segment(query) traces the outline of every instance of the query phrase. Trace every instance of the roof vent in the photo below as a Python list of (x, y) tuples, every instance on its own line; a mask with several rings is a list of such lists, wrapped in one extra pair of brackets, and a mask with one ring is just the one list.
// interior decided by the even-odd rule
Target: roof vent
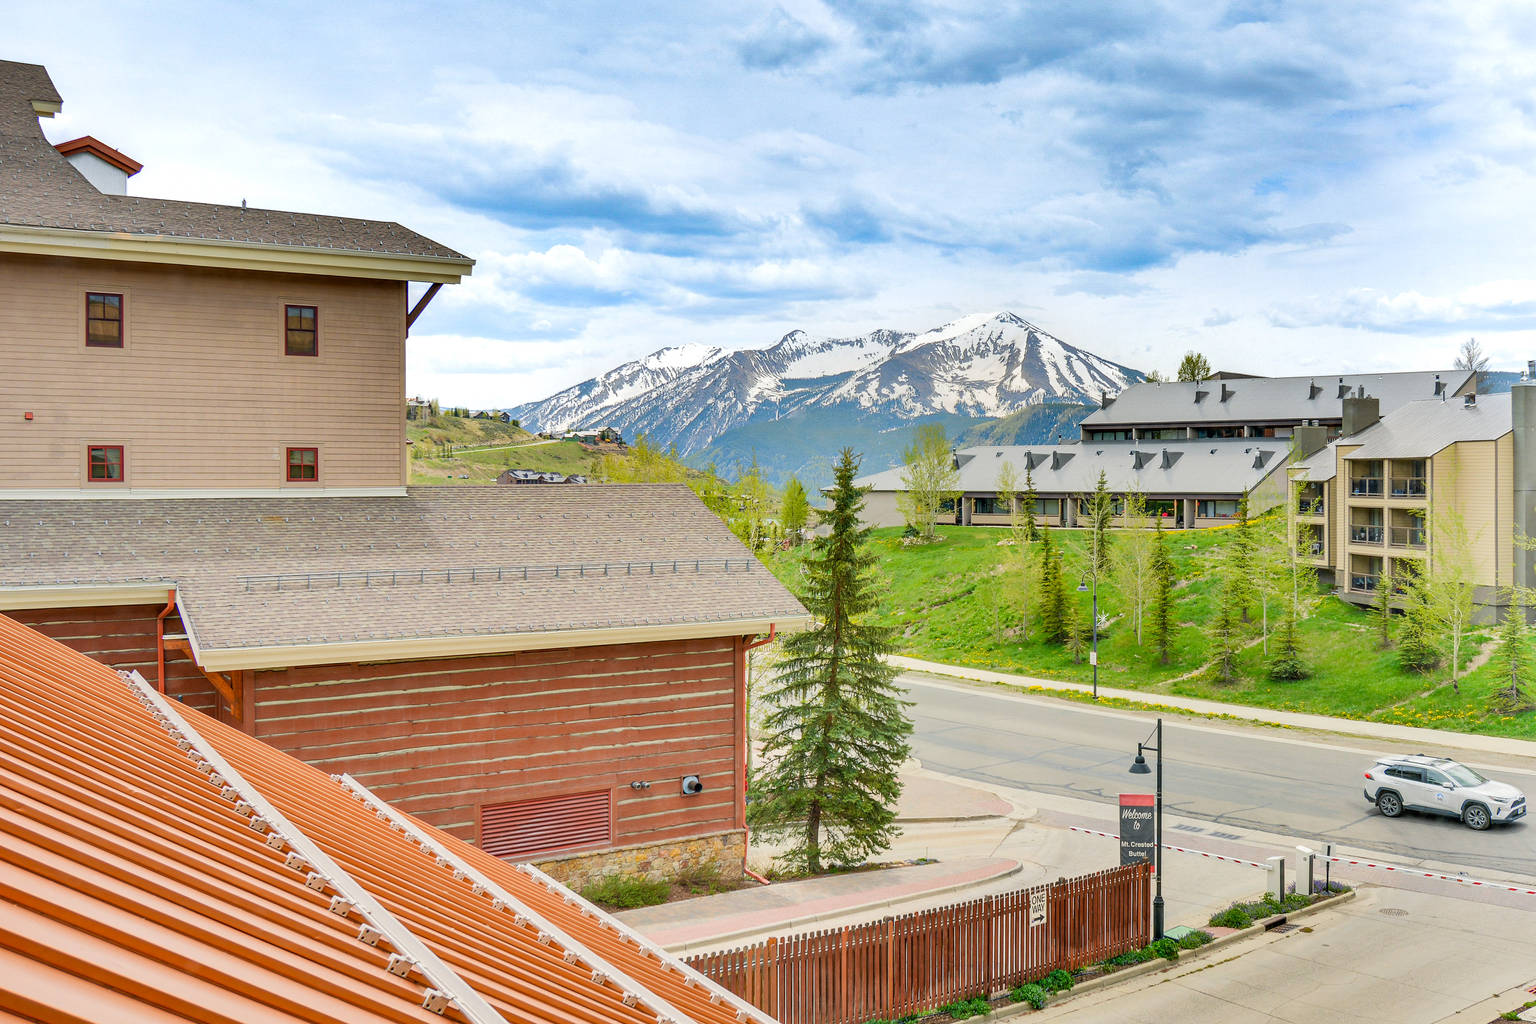
[(1446, 390), (1446, 384), (1440, 378), (1438, 372), (1434, 377), (1434, 395), (1443, 398)]
[(1183, 452), (1171, 452), (1165, 448), (1162, 451), (1161, 468), (1165, 470), (1171, 468), (1176, 461), (1182, 456)]
[(1323, 389), (1315, 383), (1315, 379), (1309, 383), (1309, 393), (1308, 400), (1314, 400), (1321, 394)]
[(1362, 398), (1366, 397), (1366, 393), (1365, 386), (1362, 384), (1358, 386), (1357, 392), (1357, 396)]
[(1067, 463), (1073, 457), (1073, 453), (1064, 453), (1054, 450), (1051, 454), (1051, 468), (1053, 471), (1059, 469)]
[(1342, 399), (1348, 396), (1351, 390), (1351, 386), (1344, 383), (1343, 378), (1339, 378), (1337, 398)]
[(1147, 463), (1151, 462), (1154, 457), (1153, 453), (1137, 451), (1133, 451), (1133, 468), (1138, 471), (1144, 467)]
[(1476, 402), (1476, 393), (1469, 393), (1464, 396), (1464, 408), (1471, 408), (1475, 406)]
[(1106, 409), (1113, 403), (1114, 398), (1110, 396), (1106, 389), (1101, 389), (1101, 398), (1100, 409)]
[(1209, 395), (1208, 391), (1200, 389), (1197, 382), (1197, 387), (1194, 393), (1194, 403), (1199, 404)]
[(1220, 402), (1225, 403), (1235, 394), (1235, 391), (1229, 388), (1223, 380), (1220, 390)]

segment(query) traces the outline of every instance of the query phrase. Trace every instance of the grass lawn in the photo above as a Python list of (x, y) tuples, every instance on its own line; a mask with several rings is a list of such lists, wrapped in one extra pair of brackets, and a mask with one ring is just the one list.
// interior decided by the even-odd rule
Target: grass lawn
[[(413, 446), (410, 470), (410, 484), (492, 484), (503, 470), (513, 468), (566, 474), (592, 474), (600, 458), (573, 440), (538, 444), (536, 437), (523, 429), (491, 419), (467, 419), (451, 416), (439, 416), (427, 421), (407, 422), (407, 436)], [(435, 454), (443, 445), (483, 447), (488, 450), (457, 451), (452, 456), (440, 457)]]
[[(1299, 630), (1313, 677), (1299, 682), (1270, 681), (1261, 642), (1244, 650), (1236, 680), (1222, 683), (1208, 672), (1209, 646), (1203, 625), (1213, 616), (1212, 549), (1230, 537), (1228, 529), (1168, 532), (1169, 549), (1178, 567), (1175, 644), (1167, 666), (1147, 644), (1138, 644), (1118, 594), (1101, 579), (1099, 609), (1113, 620), (1100, 637), (1100, 683), (1108, 686), (1287, 710), (1411, 725), (1536, 739), (1536, 713), (1505, 717), (1489, 711), (1489, 697), (1499, 685), (1497, 664), (1485, 664), (1462, 679), (1460, 695), (1452, 691), (1447, 667), (1423, 674), (1400, 671), (1394, 649), (1381, 650), (1371, 614), (1333, 596), (1320, 595)], [(903, 546), (898, 528), (874, 530), (871, 543), (880, 560), (882, 600), (875, 617), (895, 632), (900, 653), (939, 662), (1079, 682), (1091, 681), (1091, 666), (1075, 661), (1061, 645), (1042, 642), (1021, 630), (1020, 592), (1026, 585), (1019, 573), (1003, 568), (1011, 551), (1005, 530), (981, 527), (941, 527), (939, 544)], [(1052, 543), (1062, 547), (1069, 586), (1083, 574), (1085, 530), (1052, 530)], [(769, 566), (794, 590), (804, 549), (774, 555)], [(1487, 631), (1470, 636), (1464, 646), (1464, 667), (1492, 637)], [(1089, 593), (1068, 590), (1078, 615), (1089, 619)], [(1249, 639), (1259, 640), (1259, 623), (1247, 627)]]

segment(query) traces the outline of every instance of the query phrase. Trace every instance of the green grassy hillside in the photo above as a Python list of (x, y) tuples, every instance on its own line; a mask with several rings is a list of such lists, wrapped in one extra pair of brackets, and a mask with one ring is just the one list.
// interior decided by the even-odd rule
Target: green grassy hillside
[[(1238, 679), (1224, 684), (1209, 670), (1210, 647), (1205, 629), (1214, 612), (1214, 583), (1208, 571), (1218, 547), (1232, 536), (1228, 529), (1169, 532), (1169, 546), (1179, 571), (1174, 653), (1169, 665), (1161, 664), (1150, 644), (1138, 645), (1113, 588), (1100, 583), (1100, 608), (1113, 619), (1100, 640), (1100, 685), (1234, 703), (1395, 723), (1536, 739), (1536, 712), (1512, 717), (1490, 713), (1488, 697), (1500, 685), (1497, 665), (1482, 664), (1461, 680), (1461, 694), (1452, 691), (1446, 667), (1423, 675), (1400, 670), (1394, 649), (1380, 650), (1371, 614), (1332, 596), (1320, 595), (1300, 631), (1313, 677), (1294, 683), (1268, 680), (1262, 642), (1247, 648), (1239, 659)], [(898, 529), (874, 530), (872, 544), (880, 559), (882, 582), (878, 621), (894, 629), (901, 654), (953, 664), (1079, 682), (1091, 680), (1091, 666), (1075, 662), (1062, 646), (1044, 642), (1021, 628), (1017, 592), (1028, 584), (1002, 566), (1008, 551), (1005, 529), (940, 527), (941, 544), (904, 546)], [(1065, 550), (1069, 587), (1078, 583), (1085, 565), (1082, 530), (1052, 530), (1052, 539)], [(769, 564), (791, 589), (795, 589), (803, 550), (776, 554)], [(1088, 619), (1089, 593), (1068, 590), (1080, 617)], [(1469, 663), (1492, 637), (1485, 633), (1473, 636), (1467, 659)], [(1248, 628), (1251, 641), (1259, 637), (1258, 623)]]
[(492, 484), (504, 469), (513, 468), (550, 472), (592, 474), (601, 458), (575, 442), (545, 442), (523, 429), (491, 419), (477, 419), (440, 415), (428, 421), (407, 421), (407, 437), (412, 442), (410, 482), (414, 484)]

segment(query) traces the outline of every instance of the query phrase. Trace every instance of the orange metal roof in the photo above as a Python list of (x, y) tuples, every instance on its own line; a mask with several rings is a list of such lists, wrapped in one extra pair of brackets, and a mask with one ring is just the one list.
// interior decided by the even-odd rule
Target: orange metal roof
[(389, 808), (350, 779), (335, 778), (154, 692), (141, 678), (123, 676), (0, 615), (0, 1021), (18, 1018), (54, 1022), (412, 1022), (448, 1018), (474, 1024), (770, 1021), (532, 869), (509, 864)]
[(130, 177), (142, 170), (142, 164), (89, 135), (57, 144), (54, 148), (66, 156), (82, 151), (90, 153), (123, 171)]

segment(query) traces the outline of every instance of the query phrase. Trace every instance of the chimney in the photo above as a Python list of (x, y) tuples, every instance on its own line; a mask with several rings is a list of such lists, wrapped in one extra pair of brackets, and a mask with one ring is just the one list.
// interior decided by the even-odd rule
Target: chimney
[(1297, 425), (1293, 429), (1292, 438), (1296, 453), (1298, 458), (1305, 458), (1322, 449), (1327, 444), (1327, 433), (1326, 428), (1313, 424)]
[(1351, 436), (1360, 432), (1375, 424), (1380, 419), (1379, 400), (1374, 397), (1352, 396), (1343, 398), (1341, 436)]
[(1201, 390), (1197, 382), (1197, 387), (1194, 393), (1194, 402), (1199, 405), (1209, 394), (1209, 392), (1205, 390)]
[(102, 194), (127, 195), (127, 179), (142, 170), (141, 164), (89, 135), (66, 142), (57, 144), (56, 148), (75, 169)]
[(1101, 389), (1101, 398), (1100, 409), (1106, 409), (1112, 404), (1114, 400), (1105, 389)]
[(1323, 389), (1315, 383), (1314, 379), (1309, 385), (1308, 401), (1314, 400), (1321, 394)]
[(1343, 399), (1349, 396), (1351, 389), (1349, 385), (1345, 384), (1342, 377), (1338, 381), (1337, 399)]
[(1229, 388), (1223, 380), (1220, 389), (1220, 402), (1225, 403), (1235, 394), (1235, 391)]
[(1155, 457), (1149, 452), (1133, 451), (1133, 469), (1137, 471), (1141, 469)]
[(1051, 455), (1051, 469), (1054, 471), (1059, 469), (1067, 463), (1072, 458), (1074, 453), (1065, 453), (1058, 451), (1053, 451)]
[(1162, 458), (1160, 468), (1165, 470), (1171, 468), (1176, 461), (1181, 457), (1182, 452), (1171, 452), (1165, 448), (1162, 451)]
[(1443, 398), (1445, 391), (1446, 384), (1440, 378), (1438, 372), (1434, 377), (1434, 396)]
[(1469, 393), (1464, 396), (1464, 408), (1473, 408), (1476, 404), (1476, 394), (1475, 393)]

